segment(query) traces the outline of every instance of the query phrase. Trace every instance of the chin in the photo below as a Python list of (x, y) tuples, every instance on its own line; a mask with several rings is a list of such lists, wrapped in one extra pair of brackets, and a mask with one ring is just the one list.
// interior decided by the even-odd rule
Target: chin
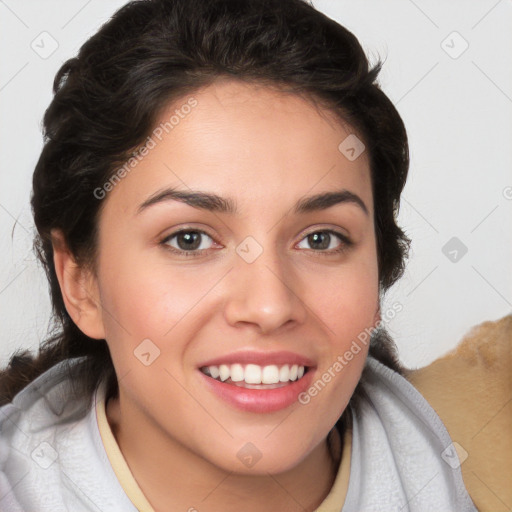
[[(257, 475), (266, 476), (268, 473), (275, 474), (283, 473), (291, 470), (301, 463), (312, 452), (312, 448), (305, 451), (306, 442), (296, 438), (291, 443), (281, 439), (276, 442), (269, 443), (268, 440), (259, 442), (244, 441), (231, 443), (231, 447), (227, 447), (219, 453), (216, 453), (210, 462), (228, 472), (243, 475)], [(234, 454), (230, 457), (225, 456), (230, 453)]]

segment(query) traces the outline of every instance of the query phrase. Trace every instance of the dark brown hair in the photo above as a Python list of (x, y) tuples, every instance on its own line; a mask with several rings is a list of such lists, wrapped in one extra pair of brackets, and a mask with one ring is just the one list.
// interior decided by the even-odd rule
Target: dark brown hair
[[(407, 134), (399, 114), (376, 80), (382, 66), (380, 61), (371, 68), (362, 47), (352, 33), (302, 0), (140, 0), (127, 3), (82, 46), (77, 56), (66, 61), (56, 75), (53, 86), (54, 97), (44, 116), (44, 146), (34, 171), (31, 203), (37, 232), (34, 247), (48, 278), (53, 310), (53, 324), (36, 357), (26, 351), (17, 351), (0, 375), (0, 405), (9, 402), (19, 390), (58, 362), (81, 358), (72, 370), (72, 382), (79, 397), (90, 399), (101, 378), (107, 378), (112, 395), (118, 395), (117, 380), (106, 341), (91, 339), (78, 329), (66, 311), (54, 266), (50, 230), (59, 228), (77, 262), (94, 269), (98, 218), (102, 203), (94, 194), (149, 136), (163, 108), (173, 101), (210, 84), (215, 80), (227, 78), (267, 85), (307, 96), (325, 106), (351, 126), (363, 140), (369, 155), (373, 194), (380, 291), (386, 290), (402, 275), (410, 241), (396, 223), (401, 191), (405, 184), (409, 163)], [(370, 354), (397, 371), (402, 372), (393, 341), (381, 328), (372, 335)], [(345, 415), (338, 422), (341, 428)]]

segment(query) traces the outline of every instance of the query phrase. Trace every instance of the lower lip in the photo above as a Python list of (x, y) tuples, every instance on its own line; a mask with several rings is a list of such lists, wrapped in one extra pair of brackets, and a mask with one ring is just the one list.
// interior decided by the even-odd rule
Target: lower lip
[(226, 402), (238, 409), (250, 412), (263, 413), (275, 412), (286, 408), (298, 401), (298, 395), (303, 392), (309, 387), (313, 377), (314, 369), (310, 368), (302, 378), (283, 387), (271, 389), (248, 389), (231, 384), (227, 384), (210, 377), (198, 370), (207, 385), (214, 393)]

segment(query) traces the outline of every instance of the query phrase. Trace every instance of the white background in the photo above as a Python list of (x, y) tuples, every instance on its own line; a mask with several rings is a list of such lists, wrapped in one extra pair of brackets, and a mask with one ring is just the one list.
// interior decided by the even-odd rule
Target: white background
[[(454, 348), (471, 326), (509, 314), (512, 306), (512, 276), (509, 268), (512, 252), (512, 3), (504, 0), (454, 1), (364, 1), (316, 0), (313, 5), (351, 30), (359, 39), (373, 63), (378, 56), (386, 61), (379, 81), (403, 117), (410, 138), (411, 164), (409, 179), (403, 197), (399, 221), (413, 241), (406, 275), (387, 295), (383, 312), (399, 301), (404, 309), (387, 325), (398, 344), (402, 361), (410, 367), (422, 366)], [(55, 73), (124, 1), (102, 0), (34, 1), (0, 0), (0, 146), (1, 155), (0, 218), (0, 365), (4, 365), (15, 348), (26, 347), (35, 351), (46, 333), (50, 315), (50, 304), (46, 278), (32, 251), (33, 226), (29, 203), (32, 173), (42, 147), (40, 121), (52, 97), (51, 88)], [(459, 249), (454, 263), (441, 250), (454, 236), (469, 249), (463, 257)], [(53, 54), (41, 57), (31, 46), (48, 53), (58, 44)]]

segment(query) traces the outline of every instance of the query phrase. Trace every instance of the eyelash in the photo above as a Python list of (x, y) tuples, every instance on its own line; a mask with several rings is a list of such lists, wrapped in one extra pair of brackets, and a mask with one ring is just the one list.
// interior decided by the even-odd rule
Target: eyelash
[[(202, 256), (203, 252), (208, 250), (208, 249), (189, 251), (179, 250), (167, 244), (168, 242), (175, 237), (183, 233), (190, 233), (192, 232), (201, 234), (207, 236), (213, 240), (213, 237), (203, 230), (197, 229), (182, 229), (167, 236), (158, 243), (165, 249), (175, 254), (182, 255), (188, 257), (197, 257)], [(318, 233), (327, 233), (338, 237), (342, 244), (338, 249), (328, 251), (311, 249), (310, 250), (315, 252), (322, 256), (326, 256), (326, 257), (340, 254), (345, 252), (353, 246), (354, 244), (350, 238), (343, 234), (333, 230), (326, 229), (324, 230), (318, 230), (305, 234), (301, 241), (311, 235)]]

